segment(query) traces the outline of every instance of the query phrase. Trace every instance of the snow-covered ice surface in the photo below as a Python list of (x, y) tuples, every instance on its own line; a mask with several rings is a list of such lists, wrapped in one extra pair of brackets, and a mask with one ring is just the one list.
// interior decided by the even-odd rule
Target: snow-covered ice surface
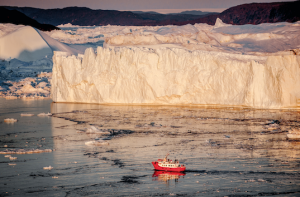
[(48, 36), (47, 34), (34, 28), (29, 26), (17, 28), (17, 29), (11, 32), (5, 34), (4, 36), (0, 37), (0, 59), (5, 60), (16, 59), (27, 62), (34, 61), (53, 56), (53, 51), (62, 51), (66, 52), (70, 55), (78, 54), (79, 51), (61, 43)]

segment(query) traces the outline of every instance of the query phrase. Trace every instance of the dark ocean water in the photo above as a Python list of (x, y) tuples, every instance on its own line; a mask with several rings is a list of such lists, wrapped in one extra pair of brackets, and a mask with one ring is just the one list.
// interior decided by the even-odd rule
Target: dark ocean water
[[(54, 103), (50, 100), (10, 100), (0, 99), (0, 151), (8, 149), (45, 149), (49, 148), (55, 150), (49, 153), (21, 154), (12, 155), (17, 160), (11, 160), (3, 154), (0, 155), (0, 196), (300, 196), (300, 141), (287, 140), (286, 133), (290, 128), (299, 127), (300, 115), (297, 111), (239, 109), (229, 108), (213, 108), (162, 106), (114, 106), (83, 104), (70, 104)], [(154, 172), (151, 161), (164, 157), (166, 153), (170, 153), (169, 159), (178, 159), (187, 166), (187, 171), (183, 173)], [(97, 138), (105, 139), (110, 145), (96, 146), (88, 146), (84, 144)], [(112, 134), (88, 134), (84, 131), (92, 126)], [(4, 118), (17, 118), (18, 122), (11, 124), (3, 122)], [(35, 116), (43, 112), (50, 112), (55, 114), (51, 117), (41, 117)], [(20, 116), (21, 112), (36, 114), (29, 117)], [(52, 166), (53, 170), (43, 170), (48, 166)]]

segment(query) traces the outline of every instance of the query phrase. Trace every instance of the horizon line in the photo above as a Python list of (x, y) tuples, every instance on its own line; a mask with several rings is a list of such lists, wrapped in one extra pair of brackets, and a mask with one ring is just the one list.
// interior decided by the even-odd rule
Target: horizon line
[(150, 11), (159, 13), (164, 14), (176, 13), (186, 11), (194, 11), (211, 12), (216, 12), (220, 13), (229, 8), (194, 8), (192, 9), (136, 9), (128, 10), (130, 9), (124, 10), (117, 10), (120, 11), (135, 11), (152, 12)]

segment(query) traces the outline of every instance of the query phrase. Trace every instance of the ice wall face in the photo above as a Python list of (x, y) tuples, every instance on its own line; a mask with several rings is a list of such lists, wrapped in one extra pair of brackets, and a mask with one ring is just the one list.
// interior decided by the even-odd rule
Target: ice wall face
[(53, 73), (51, 95), (53, 101), (58, 102), (108, 103), (137, 104), (188, 104), (238, 106), (243, 106), (259, 108), (292, 108), (297, 106), (297, 102), (300, 98), (300, 57), (295, 55), (262, 57), (262, 56), (239, 55), (220, 52), (193, 51), (177, 48), (164, 48), (124, 47), (106, 48), (98, 47), (96, 55), (92, 49), (87, 49), (84, 55), (74, 56), (69, 56), (61, 52), (55, 52), (53, 58)]

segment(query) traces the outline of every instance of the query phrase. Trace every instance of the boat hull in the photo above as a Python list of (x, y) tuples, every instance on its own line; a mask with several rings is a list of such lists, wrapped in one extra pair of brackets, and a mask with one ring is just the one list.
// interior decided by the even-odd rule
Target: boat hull
[(153, 161), (152, 163), (155, 169), (155, 170), (162, 171), (178, 172), (182, 172), (186, 170), (186, 169), (185, 165), (184, 167), (163, 167), (159, 166), (157, 161)]

